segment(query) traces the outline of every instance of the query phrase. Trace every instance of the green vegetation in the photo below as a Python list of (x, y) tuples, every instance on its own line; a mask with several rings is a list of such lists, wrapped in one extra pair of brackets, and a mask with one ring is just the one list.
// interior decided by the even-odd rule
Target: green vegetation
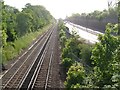
[(71, 88), (75, 88), (77, 84), (83, 85), (84, 84), (83, 80), (84, 82), (85, 75), (85, 71), (82, 65), (79, 64), (81, 63), (76, 63), (72, 65), (69, 69), (67, 73), (67, 81), (65, 83), (66, 88), (70, 89)]
[[(108, 87), (120, 89), (120, 81), (119, 83), (120, 78), (119, 75), (120, 77), (120, 61), (119, 61), (120, 59), (118, 55), (118, 54), (120, 51), (120, 38), (119, 36), (115, 36), (111, 35), (111, 33), (114, 27), (111, 26), (111, 24), (108, 24), (106, 28), (106, 31), (104, 35), (99, 35), (99, 37), (100, 43), (97, 43), (92, 51), (92, 55), (91, 58), (93, 59), (93, 63), (95, 67), (93, 68), (94, 72), (94, 75), (93, 80), (96, 80), (94, 81), (94, 85), (95, 85), (99, 87)], [(112, 79), (114, 78), (115, 80)], [(119, 77), (119, 80), (116, 79), (118, 79)]]
[[(68, 20), (72, 22), (89, 28), (93, 27), (93, 29), (98, 29), (105, 30), (100, 27), (106, 27), (104, 35), (100, 35), (98, 36), (99, 42), (94, 45), (90, 48), (90, 45), (84, 44), (83, 42), (81, 43), (78, 39), (78, 37), (75, 41), (75, 38), (78, 36), (74, 35), (73, 34), (74, 37), (68, 39), (62, 46), (66, 46), (62, 48), (62, 62), (66, 62), (62, 65), (67, 69), (66, 71), (67, 75), (65, 83), (65, 87), (72, 90), (74, 88), (80, 89), (84, 89), (88, 88), (91, 90), (97, 89), (100, 90), (107, 90), (105, 89), (111, 90), (116, 89), (114, 90), (119, 90), (120, 88), (120, 33), (120, 11), (120, 4), (119, 6), (120, 3), (118, 3), (118, 7), (110, 8), (108, 9), (110, 10), (99, 11), (95, 11), (92, 13), (86, 14), (84, 13), (80, 15), (79, 14), (75, 14), (70, 17), (67, 17), (67, 21)], [(118, 23), (117, 25), (117, 21), (118, 19)], [(76, 56), (77, 58), (73, 57)], [(75, 49), (75, 53), (74, 51)]]
[(20, 11), (17, 9), (8, 5), (4, 5), (4, 1), (0, 1), (0, 2), (2, 9), (2, 17), (0, 22), (0, 26), (2, 26), (0, 30), (0, 33), (2, 33), (2, 44), (0, 44), (2, 46), (0, 46), (2, 50), (2, 55), (3, 63), (4, 63), (9, 60), (14, 58), (15, 57), (35, 39), (39, 35), (49, 28), (54, 21), (54, 19), (49, 12), (43, 6), (37, 5), (33, 5), (29, 4), (29, 3), (24, 6), (26, 7), (21, 10), (23, 11)]
[(6, 63), (7, 61), (12, 59), (18, 55), (19, 55), (21, 51), (29, 46), (32, 42), (33, 41), (41, 34), (42, 34), (47, 30), (48, 30), (51, 25), (49, 25), (45, 27), (41, 29), (40, 29), (37, 31), (29, 33), (23, 36), (18, 38), (18, 39), (13, 42), (15, 43), (8, 42), (6, 46), (2, 49), (2, 63)]
[[(99, 35), (99, 38), (98, 38), (100, 42), (99, 42), (94, 45), (85, 44), (85, 42), (83, 41), (81, 41), (80, 37), (76, 36), (74, 32), (69, 39), (66, 36), (66, 28), (63, 29), (64, 26), (65, 28), (64, 24), (61, 24), (61, 29), (59, 26), (60, 32), (60, 40), (62, 48), (62, 63), (65, 69), (65, 72), (67, 75), (65, 83), (64, 83), (66, 88), (69, 89), (77, 88), (77, 89), (89, 88), (92, 90), (96, 89), (96, 88), (101, 90), (112, 89), (119, 90), (120, 88), (120, 36), (118, 35), (114, 36), (113, 33), (117, 33), (118, 31), (118, 25), (116, 24), (114, 25), (109, 23), (106, 27), (106, 30), (104, 35)], [(62, 37), (64, 36), (65, 37), (65, 41), (63, 40), (62, 42)]]
[[(91, 65), (90, 59), (92, 51), (92, 45), (88, 44), (87, 45), (83, 39), (81, 39), (74, 31), (70, 38), (66, 37), (66, 32), (67, 26), (66, 28), (62, 22), (61, 23), (60, 21), (59, 26), (60, 34), (59, 32), (61, 46), (62, 52), (62, 63), (64, 67), (66, 72), (67, 72), (70, 67), (71, 66), (75, 63), (77, 62), (81, 62), (81, 59), (84, 59), (82, 60), (84, 63), (88, 63), (87, 60), (88, 58), (89, 62), (89, 65)], [(63, 38), (64, 36), (64, 40)]]
[(118, 11), (120, 10), (118, 6), (120, 5), (117, 6), (117, 4), (115, 7), (111, 7), (107, 10), (100, 11), (96, 10), (90, 13), (84, 13), (80, 14), (78, 13), (74, 14), (71, 16), (66, 18), (66, 20), (70, 21), (74, 23), (85, 27), (90, 28), (94, 30), (96, 30), (104, 33), (106, 28), (106, 25), (109, 23), (113, 23), (114, 24), (118, 23), (118, 15), (119, 17), (118, 13), (119, 15)]

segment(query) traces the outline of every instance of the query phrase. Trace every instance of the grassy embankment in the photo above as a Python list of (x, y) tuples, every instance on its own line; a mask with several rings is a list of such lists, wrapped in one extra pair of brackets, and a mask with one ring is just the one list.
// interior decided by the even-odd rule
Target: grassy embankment
[(2, 63), (4, 63), (4, 64), (8, 62), (10, 60), (11, 60), (19, 55), (23, 49), (27, 48), (32, 42), (34, 40), (40, 35), (49, 29), (52, 25), (53, 24), (50, 24), (48, 25), (43, 28), (38, 30), (39, 31), (29, 33), (24, 36), (23, 36), (19, 38), (13, 43), (7, 43), (7, 46), (6, 46), (1, 50), (0, 51), (2, 51), (2, 55), (1, 53), (0, 58), (2, 57)]

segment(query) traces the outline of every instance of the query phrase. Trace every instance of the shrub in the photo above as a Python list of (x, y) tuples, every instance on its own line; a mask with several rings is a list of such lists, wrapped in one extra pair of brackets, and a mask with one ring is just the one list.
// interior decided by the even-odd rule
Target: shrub
[(85, 74), (85, 70), (84, 70), (83, 66), (78, 63), (76, 63), (70, 67), (67, 74), (68, 76), (67, 77), (67, 81), (66, 79), (65, 84), (66, 88), (71, 88), (72, 85), (76, 85), (78, 83), (81, 85), (85, 84), (84, 83)]
[(75, 61), (69, 58), (64, 58), (62, 61), (62, 63), (65, 69), (66, 72), (74, 62)]
[(81, 49), (80, 56), (81, 54), (81, 59), (87, 64), (91, 66), (92, 62), (91, 58), (92, 52), (92, 47), (90, 45), (82, 44)]

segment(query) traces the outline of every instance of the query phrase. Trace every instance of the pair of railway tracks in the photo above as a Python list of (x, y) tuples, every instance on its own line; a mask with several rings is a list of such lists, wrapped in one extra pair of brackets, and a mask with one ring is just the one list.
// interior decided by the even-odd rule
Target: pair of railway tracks
[[(52, 78), (52, 74), (55, 75), (52, 72), (52, 64), (56, 64), (57, 67), (58, 65), (58, 63), (55, 63), (55, 57), (59, 57), (57, 56), (55, 56), (55, 50), (57, 49), (56, 45), (57, 33), (56, 27), (53, 27), (46, 33), (41, 36), (28, 50), (28, 51), (21, 56), (5, 74), (1, 79), (2, 79), (2, 89), (23, 89), (23, 88), (27, 89), (31, 89), (38, 88), (45, 89), (45, 90), (50, 87), (52, 87), (51, 81), (55, 80), (53, 79)], [(56, 83), (59, 88), (59, 79), (56, 79), (57, 83)], [(57, 75), (56, 73), (57, 76), (59, 71), (56, 71)], [(55, 66), (54, 68), (56, 68)]]

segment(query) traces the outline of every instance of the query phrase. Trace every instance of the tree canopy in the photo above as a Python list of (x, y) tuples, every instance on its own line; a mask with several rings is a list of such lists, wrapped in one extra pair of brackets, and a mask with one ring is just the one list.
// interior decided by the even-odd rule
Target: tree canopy
[(46, 10), (43, 6), (39, 5), (32, 5), (29, 3), (28, 2), (25, 6), (25, 8), (23, 8), (21, 12), (17, 9), (14, 7), (12, 7), (8, 5), (4, 5), (4, 1), (0, 1), (1, 2), (2, 10), (2, 20), (0, 21), (2, 25), (2, 30), (1, 28), (2, 36), (2, 40), (3, 44), (1, 45), (5, 46), (7, 43), (8, 42), (14, 42), (17, 38), (22, 36), (28, 33), (36, 31), (41, 28), (50, 23), (53, 18), (51, 14), (50, 14), (48, 10)]

